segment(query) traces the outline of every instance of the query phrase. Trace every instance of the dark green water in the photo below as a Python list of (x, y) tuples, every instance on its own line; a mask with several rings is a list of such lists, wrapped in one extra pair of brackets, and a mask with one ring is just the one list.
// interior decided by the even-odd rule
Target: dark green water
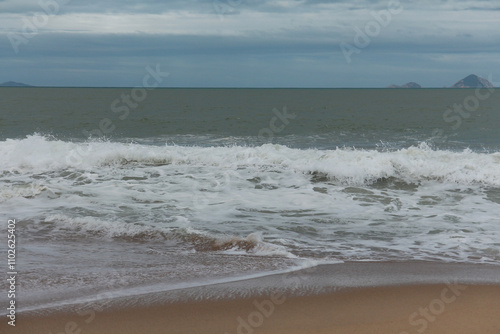
[[(271, 141), (293, 147), (308, 147), (329, 148), (348, 146), (371, 148), (381, 144), (391, 147), (407, 147), (424, 141), (441, 148), (454, 148), (495, 149), (500, 143), (500, 92), (496, 90), (452, 89), (393, 90), (389, 89), (161, 89), (146, 91), (146, 95), (135, 92), (135, 101), (132, 89), (64, 88), (0, 88), (0, 139), (21, 138), (34, 133), (49, 135), (65, 140), (85, 140), (90, 136), (107, 138), (113, 141), (140, 140), (202, 145), (258, 144)], [(272, 132), (270, 123), (276, 115), (272, 109), (278, 109), (282, 115), (284, 107), (290, 116), (284, 122), (278, 119)], [(453, 110), (455, 105), (464, 105), (463, 114)]]

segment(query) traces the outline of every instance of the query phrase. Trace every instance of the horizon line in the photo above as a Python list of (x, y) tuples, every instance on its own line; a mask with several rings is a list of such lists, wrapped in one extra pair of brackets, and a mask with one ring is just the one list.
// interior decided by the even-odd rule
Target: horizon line
[[(175, 86), (171, 87), (161, 87), (147, 88), (148, 90), (163, 89), (378, 89), (401, 90), (411, 90), (434, 89), (467, 89), (488, 88), (492, 87), (424, 87), (416, 88), (392, 87), (264, 87), (237, 87), (219, 86), (215, 87), (205, 86)], [(111, 89), (125, 89), (144, 88), (141, 86), (55, 86), (35, 86), (31, 85), (21, 86), (0, 86), (0, 88), (88, 88)], [(493, 87), (494, 88), (500, 88), (500, 87)]]

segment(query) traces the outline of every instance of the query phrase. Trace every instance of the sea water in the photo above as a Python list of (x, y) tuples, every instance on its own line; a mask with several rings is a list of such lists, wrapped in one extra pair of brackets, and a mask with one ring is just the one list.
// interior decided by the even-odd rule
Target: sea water
[(476, 90), (460, 89), (391, 90), (387, 89), (160, 89), (149, 91), (142, 100), (123, 102), (132, 89), (50, 88), (2, 88), (0, 112), (0, 209), (5, 225), (10, 218), (17, 221), (19, 294), (25, 309), (68, 303), (89, 295), (107, 293), (106, 297), (138, 293), (152, 287), (165, 290), (263, 275), (314, 263), (357, 261), (419, 261), (499, 264), (500, 255), (500, 91), (486, 91), (489, 97), (475, 100)]

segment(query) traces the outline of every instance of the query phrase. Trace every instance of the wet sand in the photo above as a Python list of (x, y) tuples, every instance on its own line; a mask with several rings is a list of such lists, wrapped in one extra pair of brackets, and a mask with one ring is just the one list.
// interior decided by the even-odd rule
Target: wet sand
[[(45, 333), (49, 334), (114, 333), (184, 333), (194, 334), (271, 333), (275, 334), (314, 333), (385, 333), (407, 334), (420, 333), (480, 334), (500, 333), (500, 283), (493, 281), (498, 268), (492, 267), (470, 266), (397, 264), (391, 267), (402, 269), (389, 274), (384, 266), (356, 264), (355, 266), (336, 266), (335, 271), (348, 272), (354, 270), (359, 274), (354, 280), (363, 278), (370, 283), (385, 272), (393, 278), (391, 282), (381, 281), (373, 286), (341, 287), (335, 286), (335, 279), (330, 277), (330, 289), (311, 290), (310, 285), (316, 285), (331, 270), (331, 266), (307, 271), (276, 275), (239, 282), (241, 287), (263, 285), (272, 287), (259, 294), (218, 299), (214, 296), (201, 301), (191, 300), (168, 301), (164, 298), (157, 298), (161, 293), (124, 298), (118, 303), (110, 303), (108, 307), (84, 308), (41, 313), (21, 313), (16, 320), (16, 327), (7, 326), (5, 317), (0, 326), (1, 333)], [(217, 284), (219, 291), (234, 290), (234, 283)], [(405, 278), (416, 281), (410, 285)], [(309, 283), (313, 277), (317, 278), (317, 282)], [(275, 288), (286, 284), (288, 288)], [(463, 279), (456, 276), (461, 271)], [(471, 277), (476, 273), (475, 282)], [(477, 268), (487, 268), (483, 272)], [(398, 283), (398, 276), (403, 282)]]

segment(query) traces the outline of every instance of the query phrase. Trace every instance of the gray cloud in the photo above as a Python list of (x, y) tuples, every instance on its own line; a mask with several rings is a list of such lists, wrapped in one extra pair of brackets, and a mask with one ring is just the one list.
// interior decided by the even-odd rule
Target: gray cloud
[[(14, 80), (43, 85), (134, 85), (145, 65), (162, 62), (172, 67), (168, 85), (191, 86), (265, 86), (364, 87), (368, 85), (385, 86), (389, 84), (421, 79), (420, 83), (441, 86), (472, 72), (485, 75), (499, 67), (500, 25), (496, 13), (498, 6), (488, 1), (442, 0), (401, 1), (401, 13), (392, 15), (389, 23), (370, 39), (370, 43), (352, 55), (352, 62), (348, 64), (338, 45), (345, 43), (355, 46), (355, 37), (375, 20), (373, 13), (386, 10), (389, 2), (376, 0), (336, 1), (318, 0), (244, 1), (214, 0), (226, 5), (219, 14), (213, 1), (192, 0), (146, 1), (115, 0), (107, 1), (72, 1), (65, 5), (42, 26), (19, 46), (19, 54), (14, 53), (8, 38), (14, 33), (21, 37), (26, 20), (32, 20), (33, 14), (41, 11), (37, 0), (0, 0), (0, 65), (5, 71), (0, 81)], [(442, 85), (437, 82), (449, 77)]]

